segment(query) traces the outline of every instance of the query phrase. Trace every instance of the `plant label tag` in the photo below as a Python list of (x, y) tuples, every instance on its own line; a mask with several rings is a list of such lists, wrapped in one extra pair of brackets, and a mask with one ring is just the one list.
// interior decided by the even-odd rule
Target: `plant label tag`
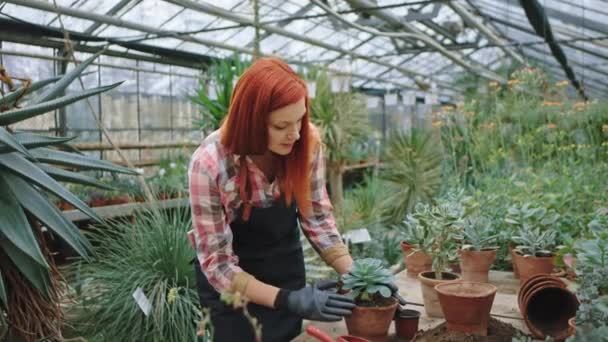
[(142, 311), (148, 317), (152, 307), (148, 299), (145, 295), (141, 287), (138, 287), (133, 293), (132, 295), (134, 299)]
[(364, 243), (370, 241), (371, 241), (371, 237), (367, 229), (365, 228), (360, 228), (362, 229), (357, 229), (349, 231), (347, 234), (348, 235), (347, 239), (353, 244)]

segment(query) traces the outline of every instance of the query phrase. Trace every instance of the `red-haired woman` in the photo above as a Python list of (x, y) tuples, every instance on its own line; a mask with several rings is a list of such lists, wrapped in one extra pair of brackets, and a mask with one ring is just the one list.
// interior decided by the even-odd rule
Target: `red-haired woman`
[(304, 263), (298, 225), (321, 257), (340, 274), (347, 273), (353, 261), (339, 234), (325, 187), (323, 156), (319, 136), (309, 121), (307, 86), (286, 63), (277, 58), (261, 58), (245, 71), (236, 84), (227, 117), (219, 130), (207, 136), (193, 155), (189, 170), (189, 181), (193, 228), (189, 235), (197, 254), (196, 271), (201, 306), (210, 308), (215, 341), (223, 342), (254, 341), (253, 330), (243, 314), (220, 302), (219, 292), (239, 292), (250, 301), (248, 309), (262, 325), (262, 341), (288, 341), (300, 334), (302, 319), (336, 321), (351, 313), (354, 303), (349, 297), (326, 291), (319, 283), (306, 287)]

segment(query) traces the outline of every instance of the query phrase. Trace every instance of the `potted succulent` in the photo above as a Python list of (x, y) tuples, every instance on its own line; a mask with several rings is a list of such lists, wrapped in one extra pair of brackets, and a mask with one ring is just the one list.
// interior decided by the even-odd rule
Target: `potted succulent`
[(523, 284), (529, 278), (534, 275), (544, 273), (548, 274), (552, 273), (554, 266), (554, 262), (556, 251), (556, 231), (542, 231), (538, 228), (535, 229), (523, 229), (519, 231), (518, 235), (514, 235), (512, 239), (516, 244), (514, 250), (514, 262), (517, 266), (519, 274), (520, 283)]
[(466, 281), (473, 281), (487, 283), (489, 270), (495, 260), (498, 247), (493, 244), (499, 236), (494, 233), (490, 227), (490, 222), (486, 217), (480, 216), (473, 216), (465, 219), (464, 228), (462, 232), (462, 244), (461, 248), (458, 252), (459, 254), (461, 274), (462, 279)]
[(429, 212), (431, 207), (422, 205), (417, 207), (415, 212), (407, 215), (406, 219), (399, 225), (394, 228), (399, 231), (403, 239), (400, 243), (407, 271), (407, 275), (411, 277), (417, 277), (419, 273), (432, 270), (432, 258), (423, 251), (431, 249), (432, 241), (430, 234), (429, 221), (430, 217)]
[(459, 275), (445, 271), (449, 261), (456, 258), (457, 245), (456, 243), (462, 223), (462, 218), (464, 214), (464, 210), (462, 206), (450, 202), (446, 202), (436, 206), (422, 205), (417, 206), (416, 211), (419, 217), (424, 217), (426, 220), (418, 220), (419, 223), (424, 222), (429, 230), (428, 241), (422, 246), (421, 250), (429, 255), (432, 260), (433, 271), (422, 272), (418, 274), (418, 278), (421, 282), (421, 287), (425, 310), (429, 317), (443, 317), (443, 313), (439, 301), (435, 286), (441, 283), (460, 279)]
[(351, 297), (355, 300), (356, 307), (354, 308), (351, 316), (345, 318), (346, 323), (349, 334), (371, 339), (379, 339), (386, 338), (391, 323), (398, 305), (397, 299), (393, 298), (391, 290), (386, 284), (394, 282), (394, 276), (388, 269), (384, 267), (379, 259), (367, 258), (356, 260), (350, 272), (342, 277), (342, 290), (346, 290)]

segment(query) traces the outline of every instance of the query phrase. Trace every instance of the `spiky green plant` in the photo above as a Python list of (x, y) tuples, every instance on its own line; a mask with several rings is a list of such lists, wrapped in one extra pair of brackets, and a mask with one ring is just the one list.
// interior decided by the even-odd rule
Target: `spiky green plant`
[(389, 185), (386, 197), (386, 207), (391, 209), (389, 214), (391, 222), (400, 222), (407, 214), (411, 213), (417, 203), (432, 203), (434, 197), (437, 193), (442, 182), (441, 173), (442, 152), (439, 146), (439, 140), (434, 137), (432, 133), (424, 130), (413, 129), (409, 134), (398, 130), (392, 134), (389, 141), (385, 157), (386, 165), (380, 175)]
[[(201, 117), (194, 122), (203, 132), (208, 133), (217, 129), (228, 112), (235, 82), (240, 76), (251, 64), (251, 62), (243, 59), (236, 52), (232, 58), (222, 59), (212, 64), (203, 77), (199, 78), (199, 87), (190, 98), (195, 104), (199, 105)], [(213, 86), (216, 98), (211, 97), (209, 91), (209, 86)]]
[[(75, 319), (73, 324), (79, 332), (95, 341), (196, 341), (196, 324), (203, 318), (199, 309), (193, 267), (190, 261), (195, 255), (187, 237), (187, 231), (191, 229), (191, 220), (188, 209), (179, 209), (175, 212), (165, 212), (158, 214), (142, 212), (133, 217), (135, 222), (112, 222), (98, 228), (90, 238), (96, 247), (98, 257), (91, 261), (81, 260), (70, 266), (68, 274), (76, 293)], [(140, 287), (152, 306), (147, 317), (133, 298), (133, 293)]]
[[(79, 255), (86, 258), (91, 254), (91, 245), (82, 235), (76, 226), (66, 219), (53, 203), (50, 195), (55, 196), (69, 203), (96, 221), (101, 222), (101, 218), (82, 201), (57, 181), (61, 181), (97, 187), (107, 188), (104, 184), (93, 178), (77, 172), (84, 169), (136, 174), (131, 170), (100, 160), (87, 157), (79, 153), (67, 143), (75, 137), (51, 137), (12, 130), (10, 126), (115, 88), (119, 83), (62, 95), (65, 89), (98, 57), (99, 52), (78, 65), (64, 75), (36, 82), (28, 86), (28, 82), (4, 95), (0, 101), (0, 308), (5, 310), (12, 329), (10, 338), (30, 341), (45, 337), (56, 338), (61, 336), (62, 315), (58, 305), (61, 276), (56, 268), (42, 235), (44, 226), (68, 244)], [(29, 94), (33, 96), (25, 103), (21, 103), (24, 96)], [(10, 77), (6, 76), (2, 80), (11, 87)]]

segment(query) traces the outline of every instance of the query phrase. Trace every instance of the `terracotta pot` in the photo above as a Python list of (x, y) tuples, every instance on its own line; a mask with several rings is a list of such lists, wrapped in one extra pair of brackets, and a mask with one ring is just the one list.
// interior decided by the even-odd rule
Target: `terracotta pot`
[(90, 198), (89, 206), (92, 207), (100, 207), (105, 206), (107, 202), (106, 198), (100, 197), (96, 197), (91, 199)]
[(541, 275), (531, 278), (524, 284), (518, 296), (518, 300), (523, 318), (530, 331), (535, 338), (544, 339), (548, 336), (550, 336), (557, 340), (565, 339), (568, 335), (569, 326), (567, 321), (574, 316), (575, 316), (579, 303), (574, 293), (567, 289), (565, 283), (558, 278), (550, 275)]
[[(333, 338), (329, 335), (316, 327), (309, 324), (305, 329), (307, 334), (314, 337), (322, 342), (334, 342)], [(370, 342), (369, 340), (358, 337), (346, 335), (342, 335), (337, 337), (337, 342)]]
[(488, 275), (491, 267), (495, 259), (497, 250), (477, 251), (459, 250), (460, 263), (460, 267), (462, 271), (461, 276), (462, 280), (486, 283), (489, 282)]
[(415, 247), (411, 245), (404, 241), (402, 241), (401, 246), (404, 257), (405, 263), (407, 270), (407, 275), (411, 277), (417, 277), (420, 272), (424, 272), (432, 270), (432, 260), (430, 256), (423, 252), (418, 251), (414, 253), (412, 253)]
[(542, 257), (524, 256), (520, 255), (516, 252), (514, 252), (515, 258), (515, 262), (517, 266), (520, 280), (520, 284), (522, 284), (529, 278), (534, 275), (539, 274), (549, 274), (553, 271), (554, 265), (554, 256), (546, 257)]
[(349, 317), (344, 317), (349, 335), (357, 336), (372, 340), (385, 340), (388, 334), (388, 330), (395, 314), (399, 302), (392, 298), (392, 302), (389, 306), (375, 307), (356, 306)]
[(576, 317), (573, 317), (568, 320), (568, 336), (574, 336), (576, 332), (576, 328), (575, 321)]
[(442, 272), (443, 279), (439, 280), (435, 279), (435, 271), (421, 272), (418, 277), (421, 283), (421, 287), (425, 310), (428, 317), (444, 317), (437, 293), (434, 288), (438, 284), (460, 280), (460, 276), (456, 274), (448, 272)]
[(125, 204), (131, 202), (131, 197), (130, 199), (129, 195), (118, 195), (120, 196), (115, 196), (111, 198), (106, 201), (106, 205), (114, 205)]
[(515, 261), (516, 257), (519, 256), (517, 253), (515, 253), (512, 246), (509, 246), (508, 248), (511, 256), (511, 260), (513, 269), (514, 276), (515, 278), (519, 278), (519, 272), (517, 267), (517, 263)]
[(409, 310), (397, 310), (394, 320), (395, 322), (395, 330), (397, 337), (404, 339), (410, 340), (414, 337), (418, 330), (420, 314), (420, 312), (415, 310)]
[(452, 331), (468, 333), (483, 336), (487, 336), (487, 332), (491, 309), (497, 288), (493, 285), (485, 283), (464, 281), (456, 281), (436, 285), (435, 288), (438, 294), (440, 303), (446, 319), (448, 330)]

